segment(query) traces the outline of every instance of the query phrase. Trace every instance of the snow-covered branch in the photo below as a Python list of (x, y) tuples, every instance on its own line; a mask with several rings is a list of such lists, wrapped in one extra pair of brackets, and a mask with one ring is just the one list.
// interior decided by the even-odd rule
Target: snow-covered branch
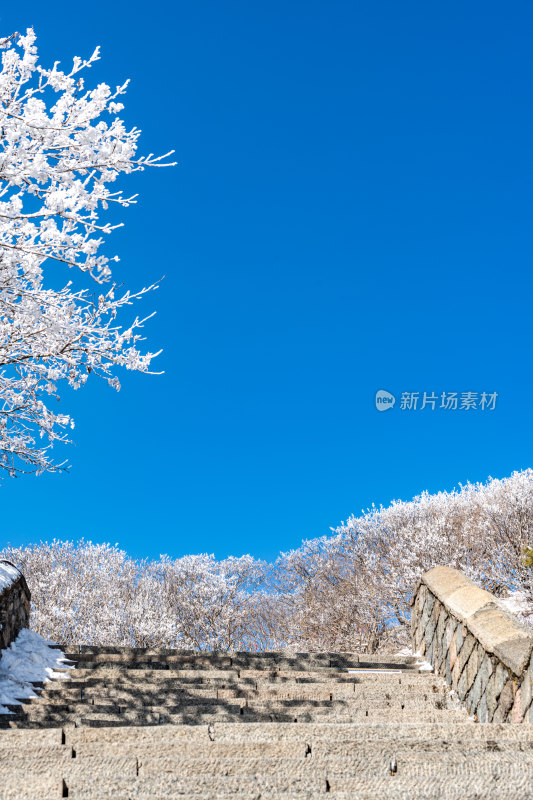
[(304, 542), (299, 549), (281, 555), (273, 565), (246, 556), (218, 561), (209, 555), (193, 555), (175, 559), (162, 556), (157, 561), (133, 560), (116, 547), (88, 543), (56, 542), (5, 549), (0, 555), (20, 566), (32, 591), (32, 625), (39, 634), (65, 644), (75, 643), (228, 650), (281, 649), (301, 651), (394, 651), (409, 642), (409, 600), (420, 574), (438, 563), (458, 567), (485, 588), (497, 594), (528, 624), (533, 625), (533, 571), (522, 554), (524, 546), (533, 544), (533, 470), (525, 470), (502, 480), (461, 487), (459, 491), (420, 496), (409, 502), (395, 502), (386, 508), (374, 508), (340, 526), (331, 536)]
[[(49, 451), (55, 441), (67, 441), (67, 430), (74, 425), (66, 414), (53, 412), (47, 405), (48, 397), (58, 398), (58, 384), (64, 380), (73, 388), (81, 387), (91, 373), (103, 377), (118, 390), (117, 367), (147, 372), (156, 353), (141, 353), (139, 346), (144, 319), (135, 318), (125, 331), (117, 322), (117, 314), (157, 286), (152, 285), (135, 292), (117, 293), (112, 281), (112, 263), (119, 260), (102, 250), (107, 237), (120, 225), (100, 220), (110, 203), (126, 208), (136, 201), (136, 195), (126, 196), (112, 185), (123, 174), (169, 164), (166, 156), (137, 156), (139, 128), (127, 129), (118, 114), (124, 106), (116, 100), (126, 92), (127, 82), (113, 90), (103, 82), (93, 89), (86, 88), (82, 74), (100, 57), (98, 47), (87, 61), (76, 56), (70, 72), (61, 71), (57, 62), (48, 70), (39, 65), (33, 29), (1, 40), (2, 66), (0, 74), (0, 467), (12, 474), (24, 470), (51, 471), (62, 467), (52, 462)], [(46, 267), (47, 262), (75, 268), (76, 274), (59, 289), (52, 287)], [(73, 284), (84, 275), (89, 277), (98, 294)]]

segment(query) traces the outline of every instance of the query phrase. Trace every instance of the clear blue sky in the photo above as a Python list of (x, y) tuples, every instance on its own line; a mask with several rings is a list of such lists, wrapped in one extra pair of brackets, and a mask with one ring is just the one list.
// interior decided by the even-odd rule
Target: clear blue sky
[[(120, 395), (94, 380), (84, 391), (63, 393), (64, 408), (76, 417), (75, 447), (69, 448), (70, 474), (4, 480), (1, 490), (3, 540), (16, 544), (54, 537), (116, 542), (136, 556), (197, 552), (274, 557), (370, 505), (506, 474), (532, 465), (533, 382), (531, 364), (533, 123), (531, 38), (533, 7), (527, 2), (329, 2), (156, 1), (136, 8), (131, 2), (95, 0), (88, 5), (57, 0), (52, 7), (31, 1), (1, 6), (2, 34), (35, 26), (44, 62), (88, 55), (100, 43), (103, 57), (89, 79), (116, 84), (131, 76), (125, 119), (144, 130), (143, 151), (176, 150), (179, 167), (136, 175), (122, 185), (142, 195), (108, 248), (122, 257), (116, 276), (133, 289), (166, 274), (161, 290), (143, 305), (158, 314), (147, 329), (152, 349), (165, 348), (159, 362), (165, 376), (124, 375)], [(376, 412), (373, 395), (382, 388), (399, 395), (403, 391), (497, 391), (495, 411), (401, 411)]]

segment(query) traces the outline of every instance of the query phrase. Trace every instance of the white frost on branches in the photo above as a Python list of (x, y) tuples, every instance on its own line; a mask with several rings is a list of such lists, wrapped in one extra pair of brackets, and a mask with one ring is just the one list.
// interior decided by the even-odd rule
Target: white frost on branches
[[(154, 166), (166, 166), (161, 157), (136, 155), (140, 129), (128, 130), (117, 114), (124, 108), (119, 99), (126, 92), (127, 82), (113, 90), (103, 82), (93, 89), (86, 88), (82, 74), (99, 59), (98, 47), (88, 61), (76, 57), (69, 72), (60, 71), (58, 61), (48, 70), (38, 64), (34, 32), (29, 28), (26, 35), (9, 37), (0, 42), (3, 51), (0, 78), (0, 466), (13, 475), (25, 466), (36, 472), (58, 470), (48, 452), (54, 441), (68, 441), (66, 430), (74, 424), (67, 415), (53, 412), (47, 404), (49, 397), (57, 397), (57, 383), (63, 380), (76, 389), (83, 385), (91, 372), (105, 378), (117, 390), (120, 386), (114, 370), (119, 366), (148, 373), (153, 354), (139, 352), (140, 330), (146, 320), (136, 317), (125, 330), (116, 323), (117, 313), (157, 286), (119, 294), (111, 279), (111, 264), (119, 258), (106, 256), (103, 247), (105, 239), (117, 226), (101, 220), (101, 213), (111, 205), (126, 207), (136, 201), (112, 186), (119, 176)], [(97, 292), (75, 287), (72, 280), (61, 285), (60, 266), (66, 266), (90, 277)]]
[(32, 592), (31, 624), (39, 633), (62, 644), (88, 644), (169, 647), (199, 650), (262, 650), (286, 648), (293, 651), (328, 651), (395, 652), (410, 642), (410, 598), (421, 573), (438, 564), (462, 568), (474, 581), (493, 592), (527, 624), (533, 624), (533, 570), (523, 565), (523, 548), (533, 543), (533, 470), (525, 470), (503, 480), (490, 480), (485, 484), (468, 484), (457, 491), (432, 495), (425, 493), (409, 502), (396, 501), (386, 508), (374, 508), (340, 526), (331, 536), (304, 542), (299, 549), (282, 554), (273, 565), (246, 556), (218, 561), (209, 555), (191, 555), (173, 560), (163, 555), (157, 561), (134, 560), (115, 546), (65, 542), (42, 543), (19, 548), (5, 548), (0, 555), (20, 567)]

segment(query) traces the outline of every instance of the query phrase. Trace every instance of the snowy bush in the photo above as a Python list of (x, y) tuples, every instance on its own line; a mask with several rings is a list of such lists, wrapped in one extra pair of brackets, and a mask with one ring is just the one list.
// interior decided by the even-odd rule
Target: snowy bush
[(507, 597), (527, 624), (533, 619), (528, 613), (533, 595), (533, 571), (525, 565), (523, 552), (533, 541), (533, 470), (524, 470), (502, 480), (461, 487), (458, 491), (433, 495), (425, 493), (408, 502), (395, 501), (387, 508), (373, 508), (359, 517), (352, 517), (327, 536), (304, 542), (299, 549), (281, 555), (273, 565), (246, 556), (218, 561), (211, 555), (190, 555), (174, 560), (162, 555), (157, 561), (134, 560), (115, 546), (54, 541), (17, 548), (5, 547), (0, 556), (16, 563), (24, 572), (32, 593), (32, 627), (45, 637), (66, 644), (80, 643), (207, 650), (258, 649), (387, 651), (409, 642), (409, 600), (420, 574), (438, 564), (457, 567), (482, 586), (502, 598)]

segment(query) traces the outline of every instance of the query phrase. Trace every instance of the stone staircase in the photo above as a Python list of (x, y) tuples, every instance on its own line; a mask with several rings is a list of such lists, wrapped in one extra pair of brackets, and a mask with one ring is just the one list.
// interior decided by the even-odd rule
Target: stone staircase
[(0, 719), (0, 799), (47, 800), (64, 797), (95, 800), (186, 798), (192, 800), (312, 800), (330, 792), (339, 800), (474, 800), (518, 800), (533, 797), (533, 730), (527, 725), (476, 724), (456, 703), (443, 680), (430, 672), (421, 672), (414, 658), (376, 658), (354, 654), (212, 653), (121, 648), (78, 647), (66, 653), (76, 663), (69, 680), (49, 682), (37, 688), (40, 696)]

